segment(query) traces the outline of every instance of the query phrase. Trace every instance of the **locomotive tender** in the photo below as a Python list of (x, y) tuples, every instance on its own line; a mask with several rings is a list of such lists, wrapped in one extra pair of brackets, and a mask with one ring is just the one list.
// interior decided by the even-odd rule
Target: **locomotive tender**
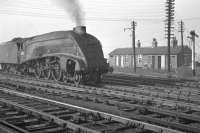
[(38, 78), (51, 79), (58, 81), (62, 81), (66, 82), (70, 81), (75, 83), (77, 85), (81, 83), (93, 82), (99, 82), (102, 74), (108, 72), (108, 65), (104, 57), (101, 44), (99, 40), (90, 34), (86, 33), (86, 26), (76, 26), (73, 30), (69, 31), (61, 31), (53, 32), (28, 38), (16, 38), (8, 42), (3, 43), (0, 47), (0, 64), (3, 71), (15, 73), (19, 73), (25, 75), (33, 75)]

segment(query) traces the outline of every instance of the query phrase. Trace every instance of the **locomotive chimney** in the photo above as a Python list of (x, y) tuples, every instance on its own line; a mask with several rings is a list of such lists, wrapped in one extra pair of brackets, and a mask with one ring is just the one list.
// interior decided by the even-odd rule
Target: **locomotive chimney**
[(86, 26), (77, 26), (73, 28), (73, 31), (79, 34), (83, 34), (86, 33)]

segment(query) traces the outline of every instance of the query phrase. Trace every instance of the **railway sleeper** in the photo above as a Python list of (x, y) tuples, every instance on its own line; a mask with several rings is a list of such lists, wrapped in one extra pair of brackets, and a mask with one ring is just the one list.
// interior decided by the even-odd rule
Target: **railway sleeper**
[[(124, 122), (122, 122), (122, 118), (114, 116), (110, 117), (111, 116), (107, 116), (104, 114), (102, 115), (101, 113), (101, 117), (98, 115), (97, 114), (95, 115), (93, 114), (83, 113), (78, 117), (77, 118), (79, 119), (73, 118), (73, 122), (75, 123), (76, 122), (86, 124), (83, 122), (87, 122), (85, 123), (89, 122), (88, 126), (92, 125), (91, 126), (94, 124), (90, 123), (90, 121), (93, 121), (94, 119), (94, 115), (96, 120), (96, 117), (105, 118), (109, 118), (106, 120), (111, 121), (116, 121), (118, 118), (118, 121), (120, 121), (119, 125), (125, 123), (123, 124), (128, 123), (126, 122), (131, 120), (125, 119), (124, 118)], [(143, 126), (141, 128), (146, 130), (146, 126), (149, 124), (142, 124)], [(20, 107), (18, 108), (24, 108), (24, 106), (19, 105), (16, 103), (12, 103), (14, 104), (18, 106)], [(34, 113), (31, 114), (35, 115), (38, 114), (38, 111), (35, 110)], [(67, 123), (68, 127), (70, 125), (74, 127), (74, 124), (69, 123)], [(59, 119), (54, 116), (53, 118), (55, 119), (55, 122), (59, 121), (57, 120)], [(87, 128), (83, 128), (79, 127), (81, 131), (82, 130), (87, 130)], [(85, 116), (91, 116), (91, 120), (90, 117), (86, 119)], [(46, 116), (45, 119), (47, 116), (47, 119), (49, 115), (47, 114), (44, 115)], [(109, 129), (107, 130), (112, 129), (111, 126), (107, 128)], [(30, 110), (30, 108), (26, 108), (28, 107), (25, 108)], [(37, 100), (36, 100), (37, 102), (39, 101)], [(158, 129), (160, 129), (159, 126)], [(136, 129), (134, 128), (133, 128), (134, 130)], [(31, 110), (33, 111), (32, 108)], [(162, 129), (165, 130), (167, 129)], [(6, 102), (8, 102), (7, 100)], [(43, 114), (42, 115), (43, 117)], [(117, 132), (117, 129), (116, 130)]]
[[(57, 128), (53, 126), (50, 125), (52, 124), (48, 124), (50, 123), (45, 121), (43, 123), (40, 119), (40, 121), (35, 120), (37, 121), (30, 122), (32, 121), (27, 122), (27, 120), (25, 125), (25, 122), (21, 122), (21, 124), (16, 122), (16, 121), (12, 123), (15, 123), (15, 125), (24, 125), (25, 129), (31, 132), (34, 132), (42, 130), (46, 130), (48, 128)], [(113, 130), (113, 125), (114, 127), (113, 123), (108, 126), (110, 124), (106, 123), (107, 128), (102, 130), (102, 131), (106, 131), (110, 130), (111, 131)], [(116, 125), (116, 130), (115, 128), (114, 128), (117, 132), (118, 129), (117, 128), (120, 127)], [(93, 125), (88, 125), (91, 126), (95, 126)], [(80, 124), (80, 120), (79, 118), (79, 122)], [(89, 114), (92, 115), (94, 114)], [(74, 122), (76, 123), (75, 120)], [(15, 105), (17, 105), (16, 103)], [(84, 120), (83, 122), (85, 122)], [(120, 124), (119, 122), (118, 124)], [(83, 114), (82, 115), (83, 117)]]

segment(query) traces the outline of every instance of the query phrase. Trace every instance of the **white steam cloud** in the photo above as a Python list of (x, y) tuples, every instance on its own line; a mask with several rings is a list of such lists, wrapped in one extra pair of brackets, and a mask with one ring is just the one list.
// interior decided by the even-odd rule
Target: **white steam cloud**
[(84, 12), (82, 10), (81, 6), (79, 2), (79, 0), (51, 0), (60, 7), (64, 8), (65, 11), (66, 9), (66, 11), (70, 16), (72, 19), (76, 24), (76, 26), (84, 25)]

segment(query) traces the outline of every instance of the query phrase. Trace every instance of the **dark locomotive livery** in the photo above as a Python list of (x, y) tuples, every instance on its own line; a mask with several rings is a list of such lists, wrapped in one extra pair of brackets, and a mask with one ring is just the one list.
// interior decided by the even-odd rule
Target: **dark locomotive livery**
[(108, 65), (104, 57), (101, 44), (99, 40), (90, 34), (86, 33), (86, 27), (82, 26), (79, 26), (70, 31), (59, 31), (45, 34), (28, 38), (16, 38), (11, 41), (4, 43), (0, 46), (0, 58), (1, 70), (14, 73), (19, 73), (25, 75), (33, 75), (38, 78), (51, 79), (59, 81), (71, 81), (77, 84), (91, 82), (100, 82), (102, 74), (108, 72)]

